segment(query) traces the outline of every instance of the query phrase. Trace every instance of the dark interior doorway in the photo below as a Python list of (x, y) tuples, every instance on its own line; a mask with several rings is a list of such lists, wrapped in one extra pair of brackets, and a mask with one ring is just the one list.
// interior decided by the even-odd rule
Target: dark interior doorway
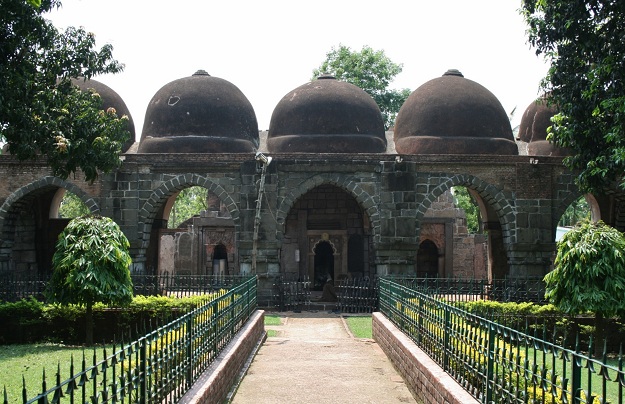
[(223, 275), (228, 275), (227, 249), (223, 244), (219, 244), (215, 246), (213, 256), (213, 274), (218, 275), (216, 274)]
[(315, 249), (314, 268), (314, 281), (313, 290), (322, 290), (325, 283), (329, 280), (334, 280), (334, 252), (330, 243), (324, 241), (317, 244)]
[(417, 277), (438, 277), (438, 249), (434, 242), (430, 240), (424, 240), (420, 245), (417, 254)]

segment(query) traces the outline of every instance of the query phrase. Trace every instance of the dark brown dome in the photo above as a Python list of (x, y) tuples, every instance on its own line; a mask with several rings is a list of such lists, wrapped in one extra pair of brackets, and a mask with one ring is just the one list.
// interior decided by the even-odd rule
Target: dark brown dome
[(111, 107), (115, 109), (118, 117), (122, 117), (124, 115), (128, 116), (129, 121), (128, 129), (130, 133), (130, 138), (122, 147), (122, 152), (126, 152), (135, 141), (135, 127), (134, 122), (128, 108), (122, 98), (116, 92), (106, 85), (98, 81), (92, 79), (88, 80), (76, 79), (72, 79), (72, 83), (73, 83), (82, 90), (85, 91), (92, 89), (99, 94), (102, 100), (102, 107), (105, 111)]
[(333, 76), (321, 76), (316, 80), (305, 84), (293, 90), (283, 97), (274, 110), (271, 118), (267, 144), (268, 152), (345, 153), (377, 153), (386, 151), (386, 140), (382, 116), (379, 108), (371, 96), (357, 86), (336, 80)]
[(496, 97), (482, 85), (467, 79), (458, 70), (449, 70), (443, 76), (424, 83), (411, 94), (401, 108), (396, 119), (394, 137), (397, 153), (404, 154), (471, 154), (516, 155), (518, 151), (507, 114)]
[(179, 79), (166, 84), (154, 95), (147, 108), (140, 144), (138, 149), (138, 153), (242, 153), (255, 151), (259, 143), (258, 125), (254, 111), (250, 102), (238, 88), (228, 81), (208, 75), (205, 71), (201, 70), (190, 77)]
[(519, 128), (519, 139), (528, 143), (528, 155), (547, 156), (564, 156), (568, 154), (567, 150), (559, 147), (547, 140), (547, 128), (552, 125), (551, 119), (557, 112), (556, 107), (548, 105), (545, 99), (541, 98), (531, 103), (526, 109), (521, 120)]

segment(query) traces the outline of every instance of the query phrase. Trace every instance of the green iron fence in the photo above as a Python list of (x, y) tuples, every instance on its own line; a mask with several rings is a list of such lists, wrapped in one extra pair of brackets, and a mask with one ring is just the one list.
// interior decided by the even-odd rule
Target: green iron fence
[[(95, 349), (89, 366), (84, 353), (79, 372), (74, 372), (73, 360), (67, 380), (63, 381), (59, 370), (53, 383), (48, 382), (44, 373), (41, 393), (29, 399), (26, 385), (22, 390), (23, 404), (41, 403), (176, 403), (214, 360), (244, 324), (257, 306), (257, 285), (255, 277), (249, 277), (227, 291), (217, 291), (213, 300), (137, 340), (113, 350), (110, 356), (104, 348), (102, 358), (98, 362)], [(8, 404), (5, 391), (4, 403)]]
[[(241, 275), (191, 275), (169, 274), (150, 275), (146, 274), (131, 274), (135, 295), (158, 295), (182, 297), (199, 294), (212, 293), (221, 289), (228, 289), (244, 281), (249, 277)], [(50, 278), (49, 274), (40, 275), (36, 274), (17, 274), (13, 272), (0, 272), (0, 301), (7, 301), (11, 302), (26, 298), (33, 297), (40, 300), (44, 299), (43, 293)]]
[(443, 301), (417, 291), (397, 280), (382, 277), (379, 282), (380, 310), (403, 331), (425, 352), (477, 399), (484, 403), (625, 403), (625, 376), (622, 347), (618, 355), (608, 356), (605, 349), (601, 358), (593, 358), (591, 345), (588, 355), (579, 351), (579, 343), (568, 344), (565, 337), (551, 336), (552, 342), (546, 341), (549, 337), (545, 331), (521, 332), (471, 314)]

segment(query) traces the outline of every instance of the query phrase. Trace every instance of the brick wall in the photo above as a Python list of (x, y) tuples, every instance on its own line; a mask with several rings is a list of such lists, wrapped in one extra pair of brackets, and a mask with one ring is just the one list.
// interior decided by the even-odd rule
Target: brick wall
[(454, 403), (461, 404), (479, 403), (448, 374), (421, 350), (404, 334), (398, 329), (381, 313), (373, 313), (373, 337), (388, 357), (402, 377), (413, 394), (416, 398), (426, 404), (450, 404)]
[(244, 366), (265, 334), (264, 327), (264, 311), (258, 310), (253, 313), (248, 322), (228, 345), (204, 374), (196, 381), (191, 390), (186, 393), (178, 403), (184, 404), (207, 403), (220, 403), (225, 402), (228, 395), (238, 381)]

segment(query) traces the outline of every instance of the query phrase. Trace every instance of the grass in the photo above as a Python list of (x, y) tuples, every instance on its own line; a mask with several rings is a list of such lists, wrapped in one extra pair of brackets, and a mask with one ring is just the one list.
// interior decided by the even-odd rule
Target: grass
[(354, 337), (359, 338), (372, 338), (372, 320), (371, 316), (352, 316), (344, 318), (348, 326)]
[[(273, 326), (277, 326), (282, 325), (282, 317), (281, 317), (277, 315), (265, 315), (264, 320), (264, 324), (266, 325)], [(267, 337), (277, 337), (279, 333), (277, 330), (268, 329), (267, 331), (266, 329), (267, 335)]]
[(281, 325), (282, 323), (282, 317), (281, 317), (277, 315), (265, 315), (264, 320), (264, 325)]
[[(2, 369), (0, 376), (0, 388), (6, 388), (9, 402), (21, 402), (22, 382), (23, 376), (26, 384), (28, 398), (32, 398), (41, 392), (43, 370), (45, 371), (48, 389), (55, 384), (58, 366), (60, 363), (61, 381), (70, 377), (70, 361), (73, 354), (75, 365), (75, 373), (79, 370), (83, 352), (83, 347), (68, 346), (57, 344), (42, 343), (39, 344), (0, 346), (0, 362)], [(90, 348), (84, 351), (89, 365), (94, 351)], [(98, 348), (98, 357), (103, 352)]]

